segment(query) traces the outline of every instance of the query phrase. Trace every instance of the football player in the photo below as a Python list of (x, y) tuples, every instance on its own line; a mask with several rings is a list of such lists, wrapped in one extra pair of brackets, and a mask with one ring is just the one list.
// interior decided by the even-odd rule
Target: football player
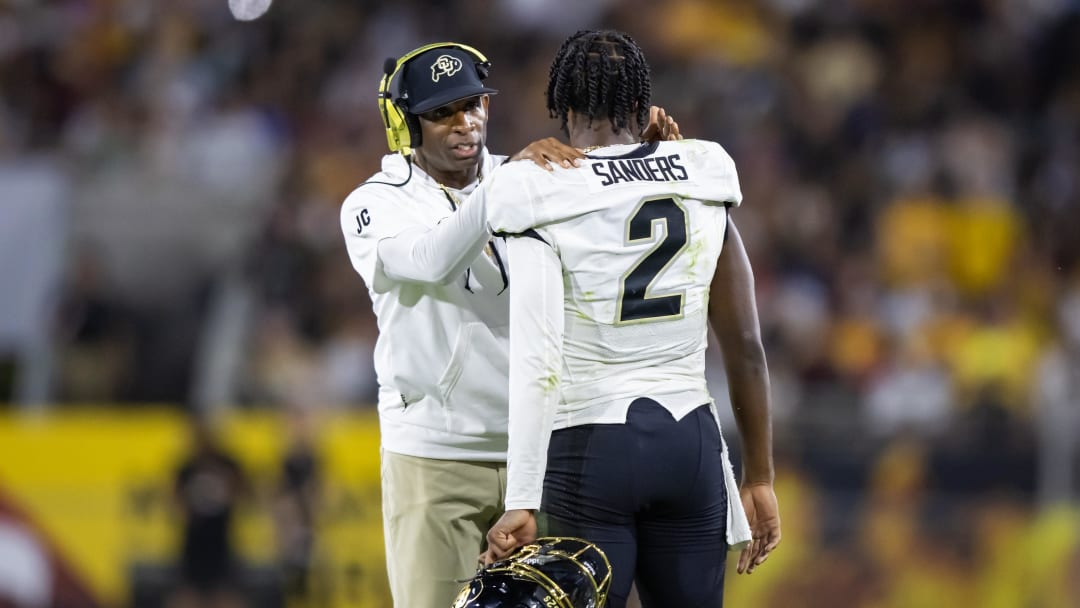
[[(547, 90), (547, 108), (569, 134), (571, 144), (589, 153), (581, 167), (545, 172), (528, 163), (511, 163), (493, 172), (483, 189), (491, 229), (508, 236), (510, 279), (510, 400), (507, 511), (488, 534), (487, 561), (501, 559), (536, 536), (536, 510), (546, 513), (552, 535), (580, 537), (597, 544), (610, 558), (613, 576), (608, 606), (622, 608), (635, 578), (643, 607), (713, 608), (722, 605), (725, 558), (728, 548), (742, 548), (737, 570), (751, 573), (780, 542), (780, 520), (774, 492), (768, 378), (748, 258), (730, 213), (742, 200), (733, 160), (718, 143), (691, 140), (642, 143), (639, 136), (648, 120), (651, 74), (641, 50), (629, 36), (615, 31), (583, 31), (568, 38), (554, 59)], [(744, 448), (741, 488), (736, 483), (705, 377), (706, 328), (711, 324), (718, 336), (729, 380), (731, 401)]]

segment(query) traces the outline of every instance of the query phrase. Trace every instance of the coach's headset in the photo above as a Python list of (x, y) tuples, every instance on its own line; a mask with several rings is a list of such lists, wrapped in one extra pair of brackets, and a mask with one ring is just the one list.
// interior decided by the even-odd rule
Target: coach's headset
[(480, 80), (484, 80), (488, 77), (491, 64), (484, 55), (474, 48), (463, 44), (450, 42), (441, 42), (423, 46), (412, 51), (398, 59), (388, 58), (384, 65), (384, 76), (381, 80), (378, 95), (378, 105), (386, 132), (389, 149), (393, 152), (400, 152), (406, 156), (411, 154), (412, 149), (421, 145), (421, 131), (419, 121), (416, 116), (406, 111), (402, 104), (407, 102), (409, 93), (404, 86), (404, 68), (413, 58), (432, 49), (445, 48), (455, 48), (464, 51), (474, 59), (474, 67)]

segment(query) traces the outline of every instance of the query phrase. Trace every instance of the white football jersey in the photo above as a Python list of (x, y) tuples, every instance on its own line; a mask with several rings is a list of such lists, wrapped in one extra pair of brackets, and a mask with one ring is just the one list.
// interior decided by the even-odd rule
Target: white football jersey
[(508, 234), (527, 233), (548, 243), (561, 261), (564, 287), (564, 322), (560, 401), (554, 420), (555, 428), (597, 422), (623, 422), (630, 402), (645, 395), (661, 403), (677, 418), (711, 400), (706, 390), (704, 353), (707, 345), (707, 308), (709, 288), (724, 240), (728, 207), (740, 204), (741, 194), (733, 161), (720, 145), (698, 139), (609, 147), (592, 154), (579, 168), (545, 171), (528, 162), (510, 163), (495, 171), (488, 185), (487, 215), (493, 231)]
[[(584, 424), (625, 422), (630, 403), (641, 396), (654, 399), (679, 419), (712, 399), (707, 392), (705, 374), (708, 292), (726, 233), (728, 208), (742, 201), (733, 161), (717, 143), (684, 140), (657, 144), (610, 146), (586, 159), (580, 168), (545, 171), (528, 162), (510, 163), (496, 170), (481, 191), (492, 230), (508, 235), (510, 287), (509, 439), (506, 509), (539, 509), (551, 430)], [(726, 446), (722, 441), (728, 499), (727, 538), (730, 548), (739, 549), (751, 538)]]

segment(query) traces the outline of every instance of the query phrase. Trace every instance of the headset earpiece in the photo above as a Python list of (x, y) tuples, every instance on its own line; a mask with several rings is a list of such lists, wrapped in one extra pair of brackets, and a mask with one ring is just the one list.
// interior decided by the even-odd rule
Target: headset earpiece
[(483, 54), (470, 46), (449, 42), (426, 45), (410, 52), (396, 60), (391, 56), (384, 61), (384, 75), (380, 82), (377, 102), (386, 132), (388, 145), (391, 152), (400, 152), (406, 156), (411, 154), (412, 149), (421, 145), (421, 132), (419, 119), (407, 111), (405, 103), (408, 99), (408, 91), (403, 89), (403, 68), (416, 56), (435, 48), (456, 48), (464, 51), (474, 58), (476, 72), (482, 82), (488, 77), (491, 64)]
[(411, 149), (418, 147), (422, 144), (422, 133), (419, 120), (416, 116), (408, 113), (403, 113), (403, 117), (409, 136), (409, 143), (405, 146), (404, 155), (411, 154)]
[(391, 57), (384, 62), (384, 75), (380, 82), (377, 101), (380, 114), (386, 133), (389, 149), (394, 152), (408, 148), (410, 142), (406, 139), (408, 131), (404, 115), (396, 102), (392, 84), (394, 76), (398, 68), (398, 61)]

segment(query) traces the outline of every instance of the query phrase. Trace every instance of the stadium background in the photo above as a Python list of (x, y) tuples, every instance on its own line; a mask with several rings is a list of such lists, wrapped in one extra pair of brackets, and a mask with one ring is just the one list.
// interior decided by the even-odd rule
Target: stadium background
[[(611, 26), (631, 32), (653, 65), (654, 100), (677, 118), (684, 134), (721, 141), (738, 163), (746, 204), (735, 214), (754, 263), (774, 394), (778, 480), (786, 536), (780, 550), (753, 577), (729, 577), (730, 605), (791, 606), (1075, 606), (1080, 604), (1080, 128), (1080, 4), (1074, 0), (669, 0), (491, 0), (486, 2), (278, 0), (264, 18), (246, 24), (231, 19), (224, 0), (8, 0), (0, 3), (0, 404), (0, 527), (22, 530), (52, 554), (53, 606), (136, 606), (139, 590), (167, 585), (180, 529), (170, 498), (172, 476), (187, 444), (186, 411), (208, 411), (255, 485), (234, 532), (255, 582), (274, 581), (275, 539), (267, 505), (297, 411), (311, 416), (323, 477), (314, 577), (317, 605), (387, 607), (379, 516), (377, 435), (371, 351), (376, 332), (365, 289), (349, 265), (338, 225), (338, 206), (348, 192), (376, 169), (386, 146), (374, 101), (383, 59), (433, 39), (476, 45), (494, 61), (489, 148), (509, 154), (558, 126), (542, 117), (548, 63), (563, 37), (582, 27)], [(25, 564), (0, 546), (0, 599)], [(711, 355), (710, 382), (719, 401), (726, 399), (722, 369)], [(89, 602), (58, 590), (61, 580), (89, 589)]]

